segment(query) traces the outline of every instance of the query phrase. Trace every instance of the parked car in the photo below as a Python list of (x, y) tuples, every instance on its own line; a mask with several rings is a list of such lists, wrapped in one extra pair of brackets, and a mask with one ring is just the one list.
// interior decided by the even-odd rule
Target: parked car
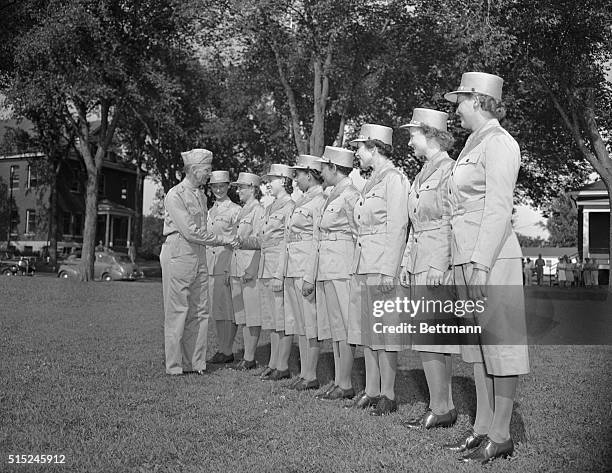
[(36, 270), (34, 257), (18, 256), (5, 251), (0, 252), (0, 274), (7, 276), (23, 275), (32, 276), (35, 274)]
[[(136, 280), (144, 277), (143, 273), (136, 264), (131, 262), (127, 255), (110, 251), (95, 252), (94, 273), (94, 279), (105, 281), (122, 280)], [(58, 277), (66, 279), (80, 279), (80, 271), (81, 259), (73, 255), (69, 257), (59, 266), (58, 273)]]

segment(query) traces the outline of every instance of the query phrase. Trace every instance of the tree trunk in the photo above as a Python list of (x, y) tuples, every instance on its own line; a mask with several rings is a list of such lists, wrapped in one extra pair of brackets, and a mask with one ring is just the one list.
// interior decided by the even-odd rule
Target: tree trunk
[(97, 228), (97, 212), (98, 190), (98, 172), (93, 173), (88, 170), (85, 204), (85, 219), (83, 237), (82, 259), (81, 262), (82, 268), (81, 275), (84, 281), (93, 280), (94, 276), (93, 271), (93, 267), (95, 260), (95, 240)]
[(346, 117), (344, 113), (341, 117), (339, 126), (338, 127), (338, 132), (334, 141), (333, 146), (340, 147), (342, 146), (344, 136), (344, 132), (346, 124)]
[(133, 223), (134, 228), (133, 229), (132, 238), (135, 248), (136, 255), (142, 243), (142, 229), (143, 201), (142, 197), (143, 189), (144, 174), (141, 167), (142, 155), (140, 154), (136, 161), (137, 168), (135, 194), (135, 209), (136, 211)]
[(50, 178), (49, 191), (50, 191), (49, 198), (48, 225), (48, 236), (49, 246), (48, 250), (49, 254), (49, 263), (53, 268), (54, 272), (56, 270), (57, 262), (57, 220), (58, 207), (57, 184), (57, 174), (55, 166), (53, 164), (49, 166), (49, 171), (51, 174)]

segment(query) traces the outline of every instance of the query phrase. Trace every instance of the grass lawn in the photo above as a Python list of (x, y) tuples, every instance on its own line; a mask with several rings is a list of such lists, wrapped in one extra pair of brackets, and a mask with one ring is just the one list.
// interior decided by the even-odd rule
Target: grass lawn
[[(411, 352), (402, 353), (396, 391), (401, 404), (398, 413), (386, 418), (373, 418), (365, 413), (342, 409), (342, 402), (315, 401), (312, 393), (299, 393), (284, 388), (285, 383), (262, 382), (254, 374), (214, 368), (205, 376), (168, 377), (164, 373), (161, 286), (159, 282), (117, 283), (80, 283), (48, 277), (0, 279), (0, 471), (140, 472), (379, 471), (425, 472), (482, 471), (482, 466), (458, 464), (456, 455), (439, 447), (468, 428), (473, 412), (475, 395), (470, 367), (458, 360), (453, 381), (459, 420), (454, 428), (431, 431), (408, 431), (399, 421), (426, 408), (427, 396), (425, 381), (417, 356)], [(612, 420), (612, 346), (536, 346), (531, 349), (532, 373), (522, 379), (512, 424), (512, 437), (519, 442), (514, 459), (495, 462), (485, 470), (505, 472), (574, 472), (611, 470)], [(65, 455), (65, 465), (8, 465), (8, 454)], [(320, 380), (329, 382), (333, 364), (329, 345), (325, 345), (319, 368)], [(363, 358), (360, 351), (353, 373), (355, 386), (360, 389), (364, 380)], [(262, 339), (257, 361), (265, 360), (268, 340)], [(215, 351), (214, 331), (211, 323), (209, 353)], [(290, 365), (297, 372), (297, 350), (295, 346)]]

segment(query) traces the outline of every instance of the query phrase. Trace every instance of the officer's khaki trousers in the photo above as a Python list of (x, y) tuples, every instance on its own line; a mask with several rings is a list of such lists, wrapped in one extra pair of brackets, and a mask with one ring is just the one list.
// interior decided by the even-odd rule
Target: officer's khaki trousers
[(186, 371), (206, 370), (206, 355), (209, 312), (208, 281), (205, 246), (189, 243), (178, 234), (168, 236), (162, 248), (160, 256), (162, 275), (165, 321), (164, 325), (165, 341), (166, 374), (180, 374)]

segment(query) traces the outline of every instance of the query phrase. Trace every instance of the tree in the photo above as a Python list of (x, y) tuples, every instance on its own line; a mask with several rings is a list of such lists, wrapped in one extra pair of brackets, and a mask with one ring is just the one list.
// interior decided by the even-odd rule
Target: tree
[(549, 241), (551, 245), (556, 246), (572, 247), (577, 245), (577, 228), (578, 224), (577, 209), (568, 194), (562, 194), (552, 202), (547, 222), (546, 227), (550, 234)]
[[(182, 21), (174, 15), (171, 1), (150, 1), (136, 2), (78, 0), (67, 2), (60, 0), (38, 1), (33, 26), (17, 38), (15, 48), (14, 70), (10, 78), (11, 94), (18, 106), (24, 109), (41, 95), (55, 96), (62, 105), (54, 111), (77, 136), (76, 146), (87, 171), (85, 224), (83, 239), (83, 277), (89, 280), (93, 274), (94, 251), (97, 217), (98, 178), (103, 161), (112, 143), (119, 121), (133, 104), (143, 103), (142, 97), (165, 86), (172, 78), (166, 75), (163, 66), (169, 50), (176, 50), (185, 45), (185, 40), (179, 33)], [(93, 128), (91, 121), (97, 119)]]

